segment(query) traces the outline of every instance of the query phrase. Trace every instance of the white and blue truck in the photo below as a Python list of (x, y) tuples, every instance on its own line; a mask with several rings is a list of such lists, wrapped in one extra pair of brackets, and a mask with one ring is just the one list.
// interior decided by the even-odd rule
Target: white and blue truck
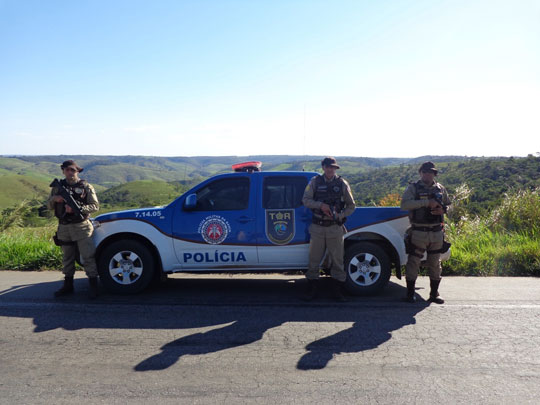
[[(94, 239), (96, 247), (96, 257), (101, 281), (109, 291), (122, 294), (137, 293), (146, 288), (156, 277), (177, 272), (281, 272), (306, 270), (308, 265), (309, 227), (312, 222), (312, 212), (301, 203), (304, 190), (315, 172), (270, 171), (239, 171), (215, 176), (204, 181), (165, 206), (121, 211), (99, 215), (94, 221)], [(346, 220), (345, 253), (346, 288), (351, 294), (362, 295), (378, 293), (388, 283), (393, 268), (400, 270), (407, 260), (403, 236), (409, 225), (408, 214), (397, 207), (360, 207)]]

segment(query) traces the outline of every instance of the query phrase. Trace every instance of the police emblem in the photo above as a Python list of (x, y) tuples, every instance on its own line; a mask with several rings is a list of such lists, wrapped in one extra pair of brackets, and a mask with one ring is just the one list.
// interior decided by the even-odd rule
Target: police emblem
[(198, 231), (206, 242), (210, 244), (221, 244), (226, 238), (232, 229), (226, 219), (218, 215), (212, 215), (204, 219), (203, 219), (199, 225)]
[(295, 232), (294, 209), (272, 209), (270, 210), (266, 210), (266, 224), (265, 229), (267, 238), (274, 244), (279, 245), (284, 245), (290, 242), (295, 237)]

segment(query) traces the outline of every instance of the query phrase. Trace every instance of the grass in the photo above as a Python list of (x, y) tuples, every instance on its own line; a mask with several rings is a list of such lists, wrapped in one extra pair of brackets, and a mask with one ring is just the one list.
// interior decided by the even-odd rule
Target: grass
[(62, 269), (62, 253), (60, 248), (53, 244), (52, 237), (56, 230), (56, 225), (50, 225), (46, 227), (34, 228), (19, 228), (15, 227), (4, 231), (0, 234), (0, 269), (17, 270), (37, 270)]
[(532, 236), (525, 233), (513, 232), (494, 232), (489, 229), (485, 229), (477, 234), (463, 234), (459, 237), (451, 237), (452, 243), (452, 252), (451, 257), (447, 262), (443, 262), (443, 274), (452, 275), (495, 276), (540, 276), (540, 239), (538, 235)]
[(452, 254), (450, 260), (443, 263), (443, 274), (491, 276), (540, 276), (540, 189), (535, 190), (522, 190), (507, 194), (500, 205), (488, 215), (483, 217), (468, 218), (464, 215), (448, 226), (447, 234), (452, 244)]

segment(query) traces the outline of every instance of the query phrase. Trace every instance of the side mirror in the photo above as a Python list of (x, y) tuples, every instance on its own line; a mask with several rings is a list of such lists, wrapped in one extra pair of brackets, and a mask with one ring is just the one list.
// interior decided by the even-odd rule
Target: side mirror
[(197, 204), (197, 198), (196, 194), (191, 194), (186, 197), (186, 198), (183, 205), (184, 210), (188, 211), (193, 210), (196, 208)]

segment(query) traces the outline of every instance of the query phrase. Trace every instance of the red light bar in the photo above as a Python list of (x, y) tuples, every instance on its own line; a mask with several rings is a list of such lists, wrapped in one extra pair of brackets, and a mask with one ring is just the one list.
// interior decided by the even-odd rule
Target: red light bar
[(262, 163), (259, 161), (252, 161), (250, 162), (244, 162), (232, 165), (232, 169), (236, 172), (250, 172), (261, 171)]

